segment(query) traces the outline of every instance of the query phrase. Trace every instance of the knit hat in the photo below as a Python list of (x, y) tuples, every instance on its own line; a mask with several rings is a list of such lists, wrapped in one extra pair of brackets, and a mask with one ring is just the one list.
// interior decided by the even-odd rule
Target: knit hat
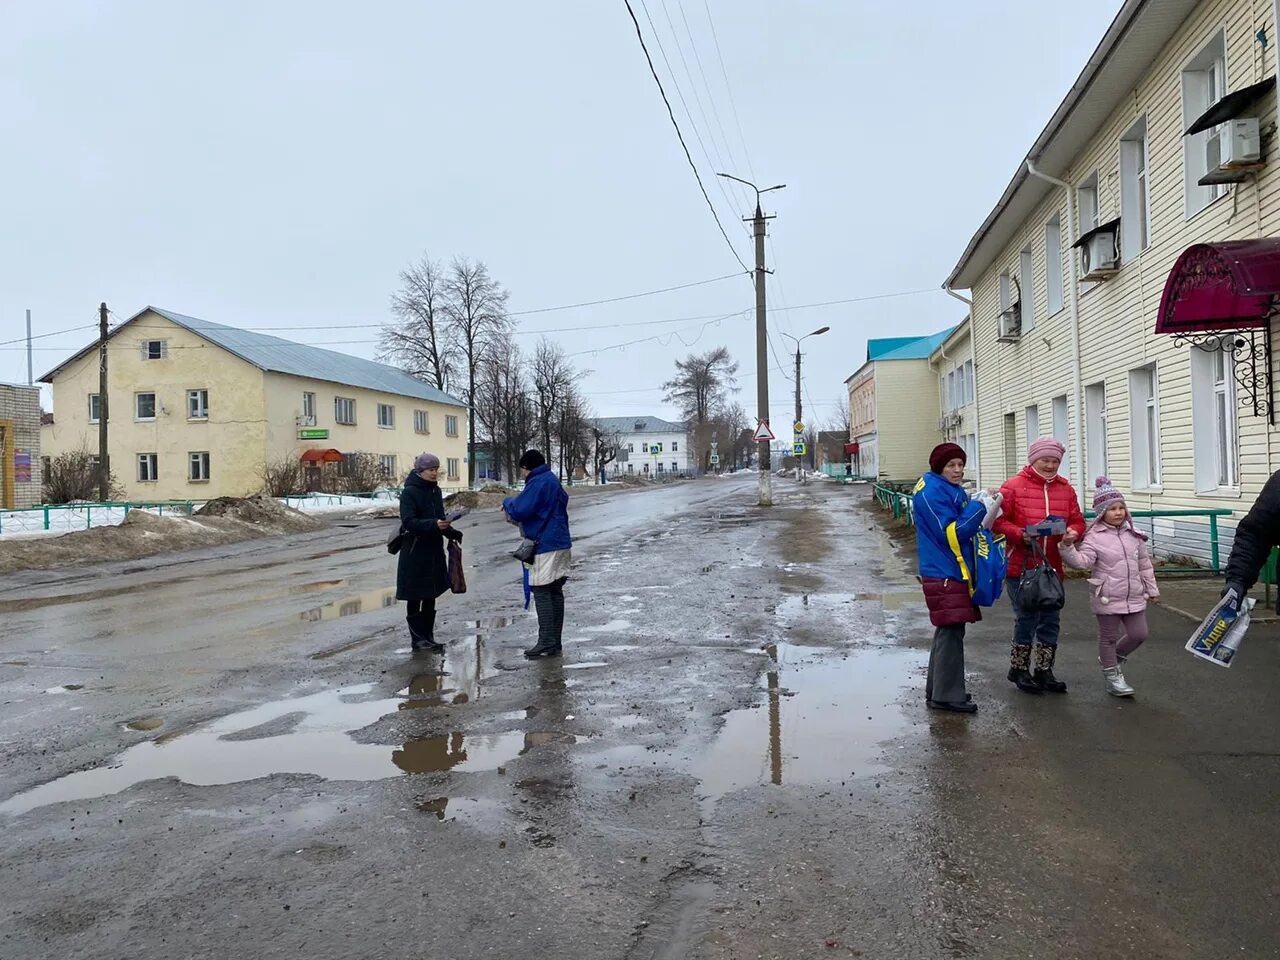
[(1095, 484), (1096, 490), (1093, 502), (1094, 513), (1100, 516), (1111, 506), (1117, 504), (1125, 504), (1124, 496), (1111, 482), (1106, 476), (1097, 477)]
[(940, 474), (945, 466), (952, 460), (958, 459), (967, 464), (967, 455), (963, 448), (953, 443), (948, 442), (941, 444), (934, 448), (929, 457), (929, 464), (932, 472)]
[(420, 472), (424, 470), (439, 469), (441, 462), (438, 456), (430, 453), (423, 452), (416, 457), (414, 463), (414, 472)]
[(1036, 439), (1029, 445), (1028, 454), (1028, 464), (1033, 464), (1039, 459), (1046, 457), (1052, 457), (1061, 460), (1065, 453), (1065, 446), (1055, 438), (1047, 436)]
[(521, 469), (526, 469), (531, 471), (545, 464), (546, 460), (543, 454), (539, 451), (535, 449), (526, 450), (519, 460), (518, 465)]

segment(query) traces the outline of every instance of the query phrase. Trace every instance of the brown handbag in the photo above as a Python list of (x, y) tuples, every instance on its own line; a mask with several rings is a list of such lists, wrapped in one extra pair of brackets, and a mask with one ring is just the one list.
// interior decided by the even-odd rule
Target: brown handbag
[(447, 568), (450, 591), (455, 594), (463, 594), (467, 592), (467, 588), (463, 564), (462, 548), (456, 540), (450, 540), (447, 546)]

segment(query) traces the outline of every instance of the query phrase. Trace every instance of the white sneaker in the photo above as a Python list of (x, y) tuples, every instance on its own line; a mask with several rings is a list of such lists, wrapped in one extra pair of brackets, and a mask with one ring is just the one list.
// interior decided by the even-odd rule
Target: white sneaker
[(1104, 680), (1107, 690), (1112, 696), (1125, 697), (1134, 696), (1135, 690), (1127, 682), (1123, 675), (1121, 669), (1119, 665), (1112, 667), (1103, 667)]

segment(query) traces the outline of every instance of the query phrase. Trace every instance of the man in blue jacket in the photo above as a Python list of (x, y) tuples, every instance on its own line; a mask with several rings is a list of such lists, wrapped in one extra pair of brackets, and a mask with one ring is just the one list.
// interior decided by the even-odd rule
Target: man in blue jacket
[(522, 456), (518, 464), (526, 485), (520, 495), (505, 499), (502, 508), (509, 519), (519, 525), (523, 537), (537, 542), (533, 559), (527, 568), (539, 624), (538, 642), (523, 654), (530, 659), (546, 656), (559, 656), (562, 651), (562, 636), (565, 610), (563, 589), (571, 563), (571, 540), (567, 512), (569, 498), (559, 479), (549, 468), (542, 453), (537, 450), (528, 450)]
[(982, 502), (971, 499), (962, 486), (967, 456), (962, 448), (951, 442), (937, 446), (930, 456), (930, 471), (919, 481), (913, 496), (914, 523), (917, 535), (919, 573), (935, 634), (926, 681), (926, 701), (929, 708), (966, 713), (977, 712), (965, 689), (963, 640), (966, 625), (981, 619), (947, 532), (950, 528), (969, 572), (975, 571), (974, 540), (988, 512)]

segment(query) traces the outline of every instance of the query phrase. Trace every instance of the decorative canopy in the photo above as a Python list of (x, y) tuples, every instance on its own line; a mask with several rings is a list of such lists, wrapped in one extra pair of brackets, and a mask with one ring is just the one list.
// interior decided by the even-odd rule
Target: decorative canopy
[(308, 449), (302, 453), (300, 458), (303, 463), (311, 463), (316, 464), (334, 462), (341, 462), (345, 459), (342, 453), (333, 448), (323, 449)]
[(1275, 298), (1280, 292), (1280, 238), (1257, 239), (1192, 245), (1181, 254), (1167, 278), (1160, 304), (1155, 333), (1180, 334), (1216, 331), (1241, 331), (1267, 327)]

